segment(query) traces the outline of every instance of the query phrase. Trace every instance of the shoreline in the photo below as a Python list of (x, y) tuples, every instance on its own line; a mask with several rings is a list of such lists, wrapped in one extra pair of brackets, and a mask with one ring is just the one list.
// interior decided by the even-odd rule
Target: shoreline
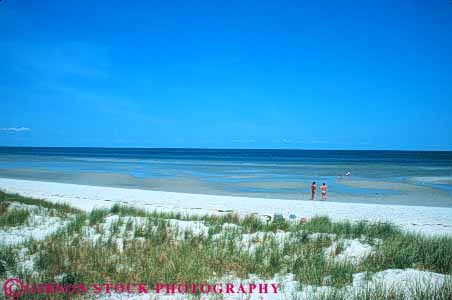
[[(0, 178), (5, 178), (21, 180), (69, 183), (83, 185), (157, 191), (174, 192), (178, 193), (257, 198), (272, 200), (278, 199), (291, 200), (310, 200), (310, 185), (312, 181), (301, 180), (297, 181), (289, 180), (251, 180), (227, 181), (232, 177), (226, 177), (226, 181), (221, 181), (184, 174), (176, 178), (170, 177), (159, 177), (143, 178), (129, 174), (105, 172), (67, 172), (52, 170), (42, 170), (22, 169), (6, 170), (0, 168)], [(378, 179), (372, 180), (358, 177), (341, 179), (333, 178), (316, 180), (320, 181), (326, 181), (329, 188), (328, 194), (330, 202), (353, 203), (369, 203), (374, 204), (441, 207), (452, 208), (452, 191), (447, 189), (448, 185), (415, 183), (406, 180), (402, 181), (396, 181), (389, 179)]]
[(74, 184), (0, 178), (0, 189), (6, 192), (19, 194), (23, 196), (38, 198), (58, 203), (67, 203), (82, 210), (89, 211), (95, 208), (108, 208), (117, 203), (141, 208), (149, 211), (174, 212), (191, 215), (220, 214), (231, 212), (241, 215), (252, 214), (265, 215), (282, 214), (285, 218), (294, 213), (297, 218), (305, 217), (309, 218), (322, 215), (327, 216), (336, 221), (347, 220), (353, 222), (364, 220), (371, 222), (390, 222), (407, 231), (416, 232), (428, 235), (452, 235), (452, 208), (424, 206), (378, 204), (335, 202), (259, 198), (216, 195), (193, 194), (173, 192), (84, 185)]

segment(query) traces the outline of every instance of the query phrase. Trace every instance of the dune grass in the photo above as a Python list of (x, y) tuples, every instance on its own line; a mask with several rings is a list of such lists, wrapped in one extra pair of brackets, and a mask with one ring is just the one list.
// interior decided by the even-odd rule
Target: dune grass
[(426, 287), (416, 282), (409, 283), (406, 291), (393, 287), (386, 287), (382, 284), (370, 285), (364, 286), (356, 290), (351, 293), (343, 289), (332, 289), (314, 294), (306, 300), (452, 300), (452, 281), (447, 279), (444, 283), (437, 287)]
[[(47, 201), (41, 199), (37, 199), (29, 197), (24, 197), (17, 194), (13, 194), (7, 193), (0, 191), (0, 203), (12, 202), (16, 202), (28, 205), (34, 205), (43, 208), (56, 211), (62, 214), (72, 214), (82, 212), (66, 203), (60, 204), (62, 203), (55, 203)], [(1, 214), (1, 207), (0, 212)]]
[(29, 217), (31, 213), (27, 210), (21, 209), (12, 208), (14, 209), (9, 209), (4, 213), (0, 215), (0, 228), (3, 227), (12, 227), (21, 225), (25, 223)]
[(10, 270), (15, 268), (16, 264), (16, 256), (13, 248), (11, 247), (7, 247), (3, 246), (1, 247), (0, 248), (0, 277), (2, 277), (6, 275), (7, 270)]
[[(74, 209), (67, 205), (54, 204), (45, 201), (0, 193), (0, 203), (6, 207), (0, 218), (9, 212), (7, 205), (13, 201), (59, 211), (61, 215), (75, 215), (71, 223), (43, 241), (32, 240), (21, 246), (27, 248), (36, 256), (34, 260), (38, 276), (24, 272), (14, 273), (31, 282), (53, 282), (57, 277), (62, 281), (76, 281), (88, 284), (106, 282), (144, 282), (151, 286), (157, 282), (175, 283), (208, 281), (228, 275), (244, 278), (254, 273), (265, 279), (273, 278), (277, 274), (292, 273), (301, 285), (330, 286), (336, 288), (314, 299), (350, 299), (351, 295), (342, 293), (343, 288), (351, 283), (353, 274), (364, 272), (372, 273), (393, 268), (413, 268), (447, 274), (452, 274), (452, 238), (445, 236), (424, 236), (403, 232), (393, 225), (385, 223), (349, 222), (333, 222), (326, 217), (315, 217), (305, 224), (283, 220), (269, 222), (255, 215), (241, 216), (231, 213), (219, 215), (192, 216), (175, 213), (148, 212), (134, 207), (115, 205), (110, 209), (97, 209), (87, 213)], [(360, 239), (374, 246), (374, 252), (360, 263), (337, 262), (326, 257), (323, 251), (334, 242), (345, 238)], [(358, 290), (352, 299), (404, 299), (400, 292), (374, 287)], [(415, 299), (449, 299), (452, 283), (448, 282), (438, 290), (430, 291), (414, 288)], [(0, 247), (0, 276), (15, 269), (16, 259), (15, 250), (10, 247)], [(197, 234), (190, 230), (181, 232), (171, 224), (174, 220), (199, 222), (208, 228), (207, 235)], [(248, 235), (252, 241), (244, 245), (243, 238)], [(106, 226), (106, 219), (113, 216), (118, 216)], [(336, 250), (338, 254), (343, 251), (340, 241)], [(277, 234), (284, 234), (284, 241), (278, 240)], [(314, 237), (310, 235), (324, 233)]]

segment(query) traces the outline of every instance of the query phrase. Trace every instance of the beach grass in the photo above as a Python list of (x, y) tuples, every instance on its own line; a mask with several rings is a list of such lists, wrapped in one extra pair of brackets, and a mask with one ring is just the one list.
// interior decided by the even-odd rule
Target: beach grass
[(427, 287), (414, 281), (405, 290), (394, 287), (387, 287), (382, 284), (377, 283), (376, 285), (367, 285), (360, 288), (351, 293), (347, 293), (346, 291), (339, 289), (330, 289), (313, 295), (306, 299), (311, 300), (452, 300), (452, 280), (447, 280), (438, 287)]
[(368, 258), (367, 263), (370, 267), (375, 269), (379, 266), (383, 265), (389, 268), (412, 268), (424, 270), (429, 270), (441, 273), (452, 273), (452, 238), (448, 236), (428, 237), (418, 234), (407, 234), (398, 232), (385, 239), (377, 248), (378, 250)]
[[(450, 275), (452, 271), (452, 238), (448, 236), (426, 236), (403, 232), (392, 224), (360, 222), (334, 222), (323, 216), (314, 217), (306, 223), (292, 222), (284, 219), (272, 222), (255, 215), (242, 216), (232, 213), (225, 213), (221, 215), (187, 215), (170, 212), (145, 211), (138, 208), (116, 204), (109, 209), (96, 209), (87, 213), (65, 205), (55, 204), (46, 201), (1, 193), (0, 219), (11, 213), (8, 207), (10, 203), (16, 202), (58, 211), (60, 216), (71, 216), (69, 224), (43, 240), (30, 240), (16, 247), (0, 247), (0, 275), (12, 274), (31, 282), (76, 281), (88, 284), (107, 282), (143, 282), (151, 286), (158, 282), (172, 283), (187, 282), (200, 282), (230, 277), (246, 279), (252, 273), (264, 279), (272, 279), (278, 274), (293, 274), (301, 289), (305, 286), (326, 286), (333, 287), (315, 299), (350, 299), (350, 293), (344, 293), (345, 288), (353, 282), (353, 275), (362, 272), (373, 274), (382, 270), (411, 268)], [(345, 251), (344, 239), (357, 239), (372, 246), (373, 250), (368, 256), (357, 262), (334, 260)], [(372, 286), (354, 291), (353, 299), (406, 299), (402, 291)], [(427, 290), (420, 285), (413, 284), (412, 293), (416, 299), (450, 299), (451, 282), (447, 281), (439, 289)], [(17, 269), (17, 249), (24, 247), (33, 255), (34, 273)], [(325, 254), (325, 249), (331, 246), (334, 241), (336, 245), (332, 258)], [(19, 213), (12, 212), (16, 217), (9, 224), (21, 225)]]
[(1, 247), (0, 248), (0, 277), (5, 276), (7, 271), (15, 268), (16, 264), (16, 257), (15, 252), (13, 247), (3, 246)]
[(328, 217), (322, 216), (312, 218), (308, 223), (300, 226), (303, 230), (312, 232), (327, 233), (333, 233), (340, 236), (351, 238), (359, 238), (363, 235), (368, 238), (386, 238), (395, 235), (401, 231), (394, 225), (389, 223), (371, 223), (363, 221), (356, 223), (346, 221), (340, 222), (332, 222)]
[(30, 211), (22, 209), (17, 209), (13, 208), (15, 209), (9, 209), (4, 213), (0, 215), (0, 228), (3, 227), (8, 226), (12, 227), (20, 225), (25, 223), (30, 215)]
[[(0, 203), (13, 202), (21, 203), (27, 205), (34, 205), (43, 208), (56, 211), (63, 214), (79, 213), (79, 210), (71, 206), (67, 203), (57, 203), (46, 201), (41, 199), (37, 199), (29, 197), (25, 197), (17, 194), (6, 193), (0, 190)], [(0, 210), (1, 213), (1, 207)]]

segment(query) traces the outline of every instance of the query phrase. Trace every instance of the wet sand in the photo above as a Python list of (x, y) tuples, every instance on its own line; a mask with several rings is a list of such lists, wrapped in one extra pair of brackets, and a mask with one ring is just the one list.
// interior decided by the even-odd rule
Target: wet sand
[[(229, 182), (219, 181), (207, 181), (195, 176), (184, 176), (161, 178), (140, 178), (128, 174), (108, 173), (87, 173), (69, 172), (49, 170), (21, 169), (8, 170), (0, 169), (0, 177), (15, 179), (33, 180), (98, 186), (152, 190), (183, 193), (242, 197), (253, 197), (265, 199), (310, 200), (310, 181), (245, 181), (241, 180)], [(452, 193), (447, 191), (407, 180), (398, 182), (383, 180), (356, 180), (352, 178), (344, 178), (340, 179), (334, 178), (327, 182), (329, 186), (328, 197), (329, 202), (363, 203), (376, 204), (425, 206), (444, 207), (452, 207)]]

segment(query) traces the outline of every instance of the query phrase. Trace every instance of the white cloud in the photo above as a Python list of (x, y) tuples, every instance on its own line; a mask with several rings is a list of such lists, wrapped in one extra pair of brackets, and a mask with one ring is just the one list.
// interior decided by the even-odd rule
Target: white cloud
[(11, 127), (7, 128), (0, 128), (0, 131), (17, 132), (26, 131), (30, 131), (31, 129), (27, 127)]

